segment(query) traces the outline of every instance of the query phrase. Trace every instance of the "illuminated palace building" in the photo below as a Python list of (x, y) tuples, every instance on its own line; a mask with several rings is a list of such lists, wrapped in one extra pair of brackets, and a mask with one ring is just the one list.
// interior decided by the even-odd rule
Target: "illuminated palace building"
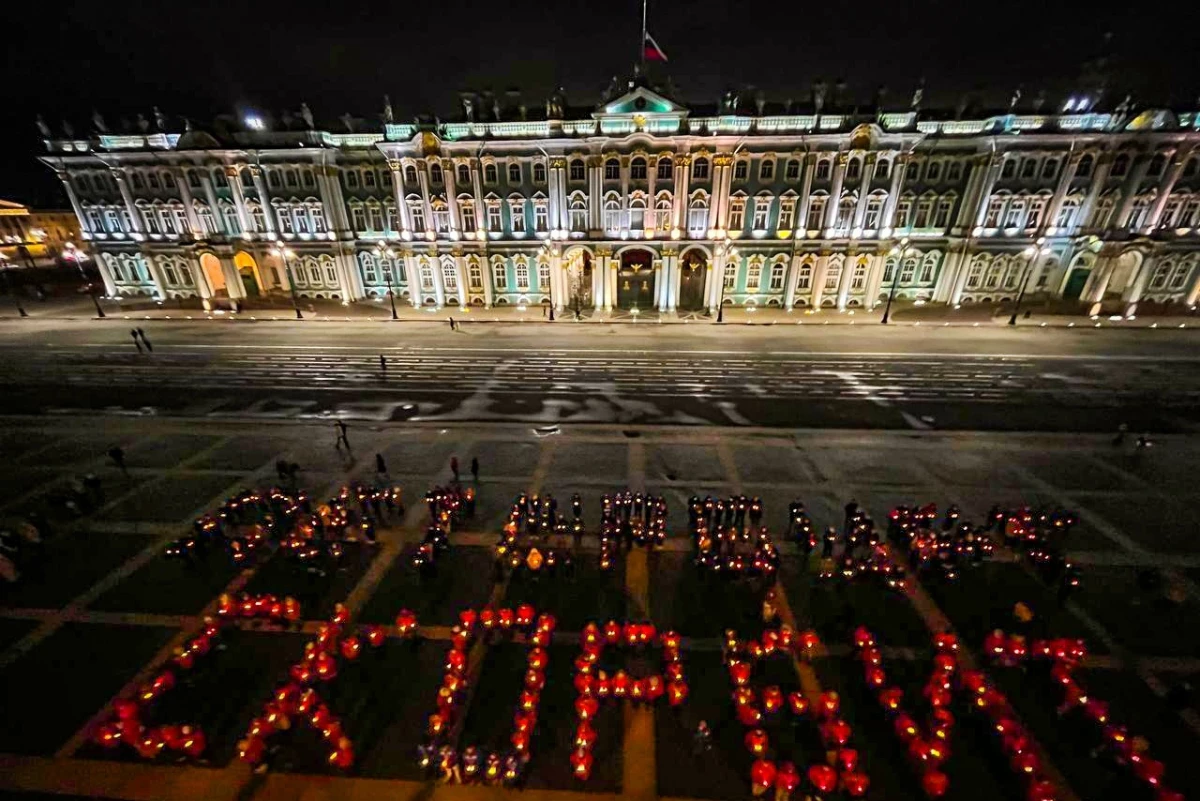
[(459, 122), (395, 123), (389, 106), (378, 125), (344, 117), (337, 132), (316, 126), (306, 106), (279, 126), (257, 117), (174, 134), (161, 114), (135, 134), (108, 133), (99, 117), (92, 137), (47, 138), (44, 162), (58, 172), (111, 296), (200, 297), (210, 306), (273, 292), (354, 302), (387, 298), (389, 283), (400, 301), (429, 308), (551, 304), (559, 312), (714, 312), (719, 304), (797, 311), (870, 309), (888, 298), (952, 304), (995, 302), (1028, 295), (1103, 304), (1104, 313), (1130, 313), (1139, 304), (1195, 304), (1200, 273), (1200, 114), (1120, 108), (1103, 113), (1074, 98), (1058, 111), (958, 118), (915, 110), (849, 115), (811, 105), (799, 110), (726, 96), (716, 109), (688, 108), (639, 80), (623, 84), (600, 106), (569, 108), (559, 93), (535, 109), (465, 94)]

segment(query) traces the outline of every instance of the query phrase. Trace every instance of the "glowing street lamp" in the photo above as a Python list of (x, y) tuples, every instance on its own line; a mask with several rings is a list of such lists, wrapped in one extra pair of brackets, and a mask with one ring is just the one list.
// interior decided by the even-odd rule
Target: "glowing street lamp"
[(898, 283), (903, 258), (908, 248), (909, 239), (906, 237), (901, 239), (899, 244), (891, 249), (890, 254), (896, 257), (895, 271), (889, 292), (884, 314), (880, 324), (888, 324), (889, 320), (891, 306), (894, 298)]
[(0, 272), (3, 272), (6, 288), (9, 293), (13, 296), (20, 317), (24, 318), (28, 316), (22, 304), (18, 293), (14, 292), (11, 283), (8, 273), (9, 269), (9, 259), (7, 255), (0, 253)]
[(392, 265), (397, 257), (397, 255), (393, 249), (386, 247), (382, 244), (376, 246), (376, 253), (381, 262), (386, 258), (390, 261), (385, 269), (385, 275), (388, 288), (388, 292), (391, 308), (391, 317), (394, 321), (398, 319), (392, 282)]
[(94, 304), (98, 318), (105, 318), (106, 316), (98, 301), (93, 283), (88, 278), (83, 265), (85, 258), (82, 252), (71, 241), (64, 244), (64, 257), (75, 263), (85, 281), (85, 286)]
[(301, 320), (303, 317), (298, 305), (293, 276), (290, 264), (290, 259), (295, 256), (294, 252), (285, 246), (284, 242), (276, 240), (275, 247), (270, 250), (271, 254), (281, 259), (284, 265), (286, 274), (288, 278), (291, 297), (294, 309), (296, 315), (296, 319)]
[(1039, 255), (1049, 253), (1051, 249), (1045, 246), (1045, 237), (1039, 237), (1034, 244), (1025, 249), (1023, 253), (1028, 259), (1026, 270), (1021, 285), (1013, 312), (1008, 322), (1009, 326), (1015, 326), (1028, 282), (1032, 274), (1036, 259)]

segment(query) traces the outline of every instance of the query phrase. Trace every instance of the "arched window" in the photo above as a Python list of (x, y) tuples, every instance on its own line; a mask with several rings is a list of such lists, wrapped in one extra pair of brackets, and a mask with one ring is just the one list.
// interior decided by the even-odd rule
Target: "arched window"
[(614, 180), (619, 179), (620, 171), (620, 166), (619, 161), (615, 158), (608, 158), (604, 164), (604, 180)]
[(868, 262), (865, 260), (860, 260), (855, 265), (852, 273), (850, 287), (851, 290), (860, 291), (865, 289), (866, 281), (868, 270)]
[(928, 253), (923, 258), (918, 279), (919, 283), (926, 284), (932, 283), (934, 279), (934, 275), (938, 261), (938, 253)]
[(723, 276), (723, 282), (725, 290), (733, 290), (736, 286), (737, 277), (739, 266), (736, 260), (732, 259), (726, 263)]
[[(277, 189), (281, 187), (280, 171), (273, 169), (267, 172), (268, 183), (269, 187)], [(192, 183), (191, 179), (194, 175), (194, 171), (188, 171), (189, 186)]]
[(769, 282), (769, 289), (773, 291), (783, 290), (784, 275), (786, 267), (785, 263), (777, 261), (771, 267)]
[(693, 165), (692, 176), (694, 180), (707, 180), (709, 176), (709, 162), (707, 158), (703, 157), (699, 157), (694, 160)]
[(442, 168), (440, 164), (435, 162), (429, 166), (430, 180), (433, 185), (439, 185), (443, 184), (444, 180)]
[(1126, 175), (1129, 169), (1130, 161), (1128, 154), (1124, 153), (1120, 153), (1114, 158), (1111, 173), (1112, 177), (1122, 177)]
[(656, 228), (661, 232), (665, 232), (669, 230), (671, 226), (672, 201), (669, 194), (661, 193), (655, 203)]
[(840, 202), (838, 208), (838, 213), (835, 226), (839, 231), (847, 231), (850, 229), (856, 204), (855, 200), (849, 196), (845, 196)]
[(484, 167), (484, 182), (488, 184), (494, 184), (498, 183), (498, 169), (496, 164), (492, 163), (486, 163)]
[(461, 186), (468, 187), (471, 183), (470, 167), (465, 164), (459, 164), (456, 168), (456, 180)]
[(344, 171), (344, 179), (347, 187), (353, 189), (357, 189), (359, 185), (359, 172), (355, 169), (352, 169)]
[(990, 267), (987, 272), (986, 283), (986, 288), (991, 289), (996, 289), (1000, 287), (1006, 265), (1004, 259), (998, 258)]
[(849, 160), (846, 171), (846, 180), (855, 181), (861, 179), (861, 172), (862, 162), (857, 156)]
[(604, 202), (604, 225), (607, 232), (613, 233), (621, 231), (621, 208), (619, 200), (614, 196), (609, 196)]
[(811, 289), (812, 275), (813, 268), (811, 263), (807, 262), (801, 265), (797, 274), (796, 289), (806, 291)]
[(1006, 270), (1004, 280), (1004, 288), (1007, 290), (1014, 290), (1017, 288), (1025, 261), (1021, 259), (1012, 259), (1009, 264)]
[(569, 181), (581, 181), (585, 180), (586, 174), (585, 164), (583, 160), (578, 158), (571, 160), (569, 167)]
[(367, 188), (374, 188), (377, 184), (377, 177), (375, 171), (369, 168), (365, 168), (363, 171), (363, 185)]
[(1200, 157), (1193, 157), (1186, 162), (1182, 175), (1185, 177), (1194, 177), (1200, 169)]
[(537, 264), (538, 290), (545, 292), (550, 290), (550, 266), (548, 262), (540, 260)]
[(646, 203), (644, 199), (640, 197), (635, 197), (630, 200), (629, 207), (629, 226), (630, 230), (641, 230), (645, 228), (645, 219)]
[(457, 292), (458, 286), (458, 276), (456, 267), (453, 258), (447, 258), (442, 261), (441, 267), (444, 289), (448, 292)]
[(1017, 164), (1018, 160), (1015, 158), (1006, 158), (1003, 163), (1001, 174), (1001, 177), (1006, 179), (1015, 177), (1017, 170)]
[(977, 256), (971, 265), (965, 286), (969, 289), (977, 289), (981, 288), (984, 274), (989, 260), (988, 255), (982, 254)]
[(877, 230), (880, 226), (885, 197), (881, 195), (873, 195), (868, 198), (864, 219), (863, 226), (865, 230)]
[(785, 180), (792, 181), (799, 180), (801, 173), (801, 163), (799, 159), (788, 159), (785, 168)]
[(582, 194), (576, 194), (571, 197), (569, 205), (569, 213), (571, 230), (575, 232), (583, 232), (587, 230), (588, 226), (587, 204), (586, 200)]
[(646, 160), (641, 157), (635, 157), (630, 164), (630, 177), (634, 180), (644, 180), (647, 176), (647, 169)]
[(315, 188), (316, 184), (315, 177), (311, 169), (306, 169), (302, 171), (302, 183), (304, 188), (308, 188), (310, 189)]
[(831, 175), (831, 160), (827, 158), (817, 161), (816, 172), (816, 176), (817, 180), (829, 180)]
[(836, 291), (839, 287), (843, 265), (841, 259), (835, 260), (831, 259), (828, 265), (825, 280), (824, 287), (825, 291)]
[(492, 272), (493, 288), (497, 291), (503, 292), (507, 290), (507, 268), (503, 257), (493, 257), (492, 264)]
[(1147, 174), (1154, 177), (1161, 176), (1166, 166), (1166, 157), (1162, 154), (1156, 154), (1150, 162)]
[(285, 174), (285, 183), (288, 188), (298, 188), (299, 184), (299, 178), (298, 171), (294, 169), (288, 169)]
[(659, 158), (657, 164), (657, 171), (656, 176), (658, 180), (669, 180), (673, 178), (673, 162), (671, 158), (663, 156)]
[(708, 230), (708, 200), (706, 195), (695, 195), (690, 202), (688, 212), (688, 230), (694, 234), (702, 234)]
[(774, 178), (775, 160), (768, 158), (761, 160), (759, 181), (772, 181)]
[(511, 184), (516, 185), (520, 184), (522, 179), (521, 172), (521, 167), (519, 163), (514, 161), (515, 162), (509, 162), (507, 169), (508, 182)]
[(407, 186), (411, 188), (415, 187), (418, 183), (418, 176), (415, 166), (410, 164), (404, 167), (404, 180)]
[(546, 172), (546, 167), (544, 163), (540, 162), (535, 162), (533, 166), (533, 179), (535, 183), (545, 183), (547, 179)]
[(1092, 172), (1094, 164), (1094, 157), (1090, 154), (1084, 154), (1079, 160), (1076, 171), (1076, 177), (1080, 177), (1085, 178), (1090, 176)]

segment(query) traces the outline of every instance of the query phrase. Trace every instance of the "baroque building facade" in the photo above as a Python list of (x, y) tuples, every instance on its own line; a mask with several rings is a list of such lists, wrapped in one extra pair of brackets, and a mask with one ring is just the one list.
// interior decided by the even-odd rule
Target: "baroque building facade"
[(279, 291), (352, 302), (384, 298), (389, 290), (418, 308), (552, 304), (557, 310), (714, 312), (720, 304), (792, 310), (873, 308), (888, 297), (951, 304), (1012, 300), (1020, 291), (1131, 315), (1140, 303), (1195, 305), (1200, 285), (1200, 114), (1163, 111), (1000, 115), (977, 119), (929, 119), (912, 111), (861, 116), (737, 111), (736, 102), (708, 112), (688, 108), (633, 81), (624, 94), (590, 111), (577, 112), (552, 99), (543, 118), (466, 109), (464, 122), (383, 125), (371, 132), (332, 133), (307, 126), (298, 131), (241, 130), (216, 137), (198, 130), (46, 140), (45, 162), (61, 179), (110, 296), (201, 297), (207, 304)]

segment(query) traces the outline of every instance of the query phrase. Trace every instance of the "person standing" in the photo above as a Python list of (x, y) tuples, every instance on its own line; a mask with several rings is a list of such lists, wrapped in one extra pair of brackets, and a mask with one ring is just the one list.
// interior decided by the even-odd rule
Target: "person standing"
[(456, 455), (452, 455), (450, 459), (450, 468), (455, 482), (458, 482), (460, 477), (458, 460)]
[(338, 430), (338, 434), (335, 446), (336, 448), (340, 449), (344, 443), (347, 452), (351, 451), (347, 435), (347, 427), (344, 421), (340, 420), (335, 422), (335, 426)]
[(477, 457), (473, 456), (471, 460), (470, 469), (475, 483), (478, 483), (479, 479), (479, 462)]
[(138, 334), (136, 329), (131, 329), (130, 333), (138, 352), (141, 353), (143, 352), (143, 348), (141, 343), (139, 340)]
[(456, 327), (454, 319), (451, 315), (448, 319), (449, 325), (452, 332), (456, 330)]
[(379, 361), (382, 375), (386, 376), (387, 368), (386, 358), (383, 354), (379, 354)]
[(125, 461), (125, 454), (122, 448), (115, 445), (108, 450), (107, 454), (127, 478), (129, 475)]
[(381, 453), (376, 453), (375, 458), (376, 466), (376, 470), (379, 475), (383, 476), (387, 474), (387, 468), (385, 460)]

